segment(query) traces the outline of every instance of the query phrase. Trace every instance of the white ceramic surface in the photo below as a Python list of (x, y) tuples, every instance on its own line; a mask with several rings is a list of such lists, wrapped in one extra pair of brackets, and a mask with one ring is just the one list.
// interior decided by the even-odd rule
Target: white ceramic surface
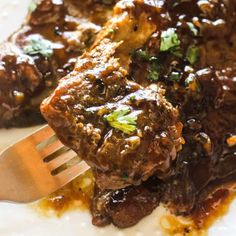
[[(126, 230), (119, 230), (112, 226), (100, 229), (91, 225), (91, 218), (89, 212), (81, 212), (77, 211), (68, 213), (59, 219), (54, 217), (48, 218), (41, 216), (34, 210), (27, 205), (20, 205), (5, 203), (0, 203), (0, 236), (50, 236), (54, 235), (59, 236), (92, 236), (96, 235), (105, 236), (143, 236), (161, 236), (163, 235), (158, 228), (158, 220), (161, 210), (159, 209), (155, 210), (149, 217), (147, 217), (134, 227)], [(0, 0), (0, 40), (4, 40), (8, 35), (19, 27), (24, 18), (30, 0)], [(229, 213), (224, 217), (216, 222), (209, 232), (209, 236), (224, 236), (222, 235), (232, 236), (236, 236), (236, 201), (231, 206)], [(0, 150), (35, 129), (35, 127), (32, 128), (22, 129), (0, 130)]]

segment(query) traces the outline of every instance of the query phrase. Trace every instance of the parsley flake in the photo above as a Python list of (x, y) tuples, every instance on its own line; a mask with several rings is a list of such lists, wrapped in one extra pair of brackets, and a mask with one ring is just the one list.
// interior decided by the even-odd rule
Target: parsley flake
[(48, 40), (42, 38), (37, 36), (33, 36), (28, 40), (27, 44), (23, 49), (26, 54), (31, 55), (35, 55), (40, 54), (45, 57), (48, 58), (52, 56), (53, 52), (54, 44)]
[(169, 76), (169, 79), (174, 82), (178, 82), (180, 80), (181, 74), (178, 72), (172, 71)]
[(182, 58), (183, 56), (183, 54), (180, 47), (173, 47), (175, 48), (171, 48), (170, 51), (172, 54), (173, 55), (178, 58)]
[(136, 101), (136, 97), (137, 96), (133, 95), (131, 96), (130, 97), (130, 101), (133, 101), (131, 102)]
[(199, 35), (198, 34), (198, 30), (192, 22), (187, 22), (187, 24), (190, 30), (193, 34), (195, 36)]
[(149, 61), (151, 57), (151, 55), (149, 55), (147, 51), (140, 49), (136, 51), (135, 50), (134, 55), (135, 57), (140, 60)]
[(180, 41), (178, 36), (177, 33), (176, 33), (174, 28), (171, 28), (167, 29), (168, 30), (162, 32), (161, 37), (160, 51), (162, 52), (167, 51), (174, 48), (179, 47), (181, 42)]
[(162, 70), (162, 66), (158, 60), (155, 60), (151, 61), (151, 62), (149, 66), (147, 78), (148, 79), (151, 81), (155, 81), (154, 82), (159, 80)]
[(147, 78), (152, 81), (158, 81), (160, 76), (160, 73), (159, 72), (155, 70), (151, 70), (148, 75)]
[(200, 52), (199, 48), (195, 45), (190, 45), (187, 50), (186, 57), (186, 58), (189, 62), (189, 63), (193, 65), (194, 64), (198, 61), (200, 56)]
[(119, 108), (114, 111), (105, 117), (105, 118), (108, 122), (110, 125), (110, 126), (123, 132), (127, 134), (129, 134), (133, 132), (137, 129), (136, 124), (138, 123), (136, 123), (138, 116), (141, 112), (142, 111), (135, 111), (131, 112), (131, 109), (128, 107), (124, 106), (124, 107)]
[(112, 28), (108, 28), (107, 30), (109, 34), (114, 34), (115, 32), (116, 31)]
[(30, 13), (34, 12), (35, 11), (37, 7), (37, 3), (33, 0), (32, 0), (29, 5), (28, 9)]

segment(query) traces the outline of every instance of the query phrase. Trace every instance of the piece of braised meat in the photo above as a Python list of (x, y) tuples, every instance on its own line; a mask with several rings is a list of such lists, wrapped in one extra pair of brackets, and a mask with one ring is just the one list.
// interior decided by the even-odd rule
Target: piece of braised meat
[(100, 227), (112, 223), (116, 226), (120, 228), (124, 228), (132, 226), (136, 224), (144, 217), (150, 214), (159, 204), (161, 197), (161, 193), (160, 182), (156, 178), (152, 177), (140, 185), (136, 186), (127, 187), (123, 189), (111, 191), (107, 190), (100, 190), (96, 185), (95, 187), (93, 200), (91, 208), (92, 213), (93, 217), (93, 224)]
[(22, 27), (5, 42), (0, 45), (0, 127), (21, 126), (27, 126), (39, 123), (44, 121), (39, 110), (40, 104), (45, 97), (47, 97), (56, 86), (60, 78), (71, 72), (78, 56), (94, 42), (95, 36), (110, 16), (112, 5), (107, 5), (90, 1), (63, 0), (63, 1), (43, 0), (38, 3), (31, 3), (31, 11)]
[[(49, 98), (44, 101), (41, 107), (42, 114), (64, 144), (74, 150), (91, 166), (98, 185), (101, 189), (118, 189), (130, 185), (137, 185), (146, 180), (151, 176), (155, 174), (162, 178), (167, 177), (171, 171), (171, 165), (181, 147), (182, 142), (181, 133), (182, 126), (178, 117), (178, 111), (165, 99), (164, 92), (158, 85), (152, 85), (145, 88), (127, 79), (128, 72), (132, 51), (141, 47), (162, 22), (161, 15), (162, 8), (151, 2), (141, 1), (120, 1), (114, 9), (114, 16), (99, 34), (95, 43), (89, 51), (79, 58), (75, 69), (72, 73), (60, 80), (60, 84)], [(154, 16), (160, 23), (156, 24), (150, 19)]]

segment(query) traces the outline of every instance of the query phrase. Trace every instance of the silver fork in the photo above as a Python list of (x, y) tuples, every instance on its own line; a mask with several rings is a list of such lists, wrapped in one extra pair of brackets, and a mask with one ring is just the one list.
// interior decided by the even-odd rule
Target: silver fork
[(0, 154), (0, 200), (22, 203), (26, 203), (35, 201), (52, 193), (65, 185), (89, 169), (89, 168), (85, 162), (78, 158), (76, 153), (66, 147), (59, 141), (54, 132), (49, 126), (44, 126), (44, 127), (35, 132), (8, 148)]

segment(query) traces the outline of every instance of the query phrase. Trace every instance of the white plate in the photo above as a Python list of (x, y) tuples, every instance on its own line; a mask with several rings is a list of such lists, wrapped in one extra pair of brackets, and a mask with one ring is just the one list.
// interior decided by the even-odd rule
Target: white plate
[[(81, 212), (77, 211), (68, 213), (61, 218), (47, 218), (40, 215), (34, 210), (27, 205), (19, 205), (4, 203), (0, 203), (0, 236), (50, 236), (54, 235), (59, 236), (92, 236), (94, 235), (109, 236), (113, 235), (118, 236), (140, 236), (144, 235), (153, 236), (162, 236), (163, 234), (159, 229), (158, 220), (162, 210), (160, 209), (155, 210), (152, 214), (144, 219), (134, 227), (124, 230), (119, 230), (112, 226), (103, 228), (99, 228), (92, 226), (90, 212)], [(31, 0), (0, 0), (0, 40), (3, 40), (10, 34), (19, 27), (27, 11), (27, 7), (30, 1)], [(235, 222), (236, 210), (236, 201), (231, 206), (228, 214), (216, 222), (209, 232), (209, 236), (220, 236), (224, 235), (231, 236), (236, 236), (236, 226)], [(35, 127), (32, 128), (22, 129), (0, 130), (0, 150), (35, 129)]]

